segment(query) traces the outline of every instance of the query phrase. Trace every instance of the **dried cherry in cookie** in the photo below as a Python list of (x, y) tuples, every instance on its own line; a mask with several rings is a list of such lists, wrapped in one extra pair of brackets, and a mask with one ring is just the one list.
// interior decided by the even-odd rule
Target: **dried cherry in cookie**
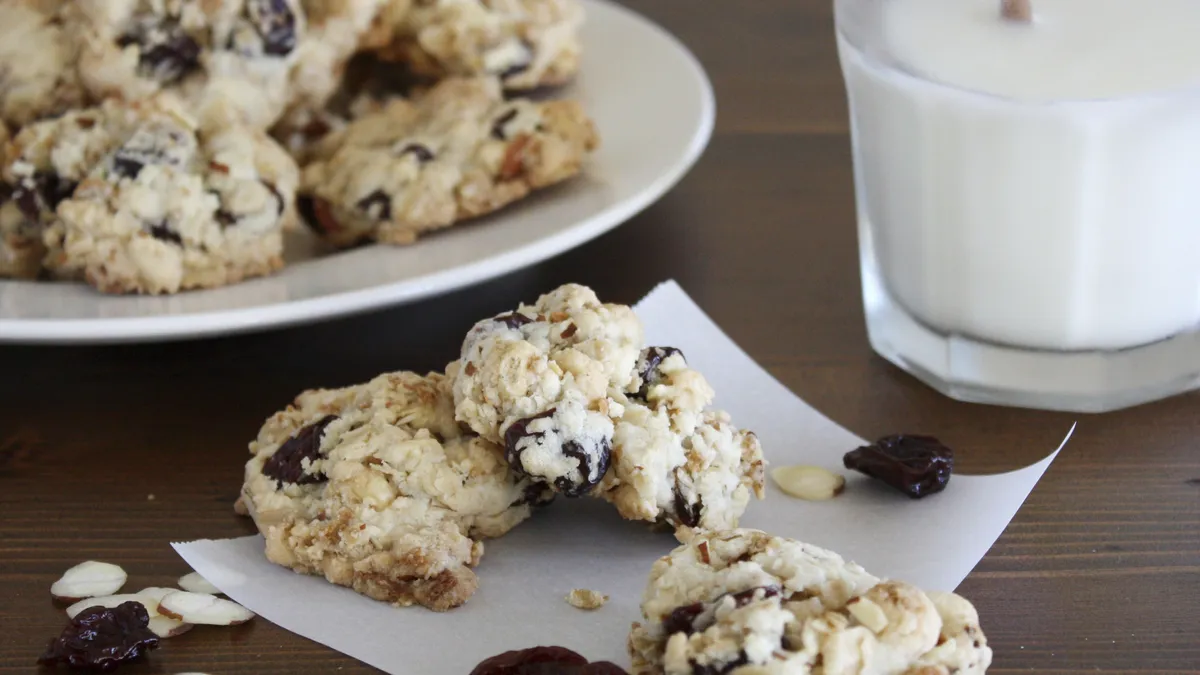
[(276, 56), (285, 56), (291, 53), (296, 45), (296, 18), (286, 0), (250, 0), (246, 6), (247, 14), (263, 41), (263, 50), (265, 54)]
[(688, 527), (695, 527), (700, 523), (703, 509), (703, 501), (699, 496), (694, 504), (690, 503), (683, 493), (676, 489), (674, 496), (674, 504), (675, 518), (679, 524)]
[(671, 356), (677, 355), (683, 358), (682, 350), (672, 347), (648, 347), (641, 352), (636, 366), (641, 385), (635, 395), (644, 400), (648, 397), (650, 387), (661, 382), (663, 378), (658, 368), (664, 360)]
[(516, 108), (511, 108), (500, 115), (494, 122), (491, 129), (491, 137), (497, 140), (507, 140), (507, 136), (506, 125), (517, 117), (518, 111)]
[(53, 173), (38, 170), (30, 177), (22, 179), (15, 187), (11, 188), (11, 198), (24, 216), (31, 222), (39, 223), (42, 215), (53, 212), (60, 202), (71, 196), (77, 186), (74, 181), (65, 180)]
[(551, 483), (556, 491), (570, 498), (581, 496), (599, 483), (608, 469), (611, 458), (611, 430), (605, 435), (599, 435), (580, 429), (569, 431), (558, 420), (557, 409), (553, 408), (540, 414), (519, 420), (510, 425), (504, 434), (506, 460), (524, 474)]
[(506, 652), (484, 660), (471, 671), (470, 675), (627, 675), (625, 670), (610, 662), (601, 662), (589, 663), (585, 657), (569, 649), (553, 646), (541, 646), (527, 649)]
[(427, 147), (418, 143), (408, 143), (401, 148), (396, 156), (403, 156), (409, 154), (413, 155), (419, 163), (425, 163), (433, 160), (435, 156), (433, 152)]
[(296, 434), (281, 445), (269, 459), (263, 464), (262, 473), (282, 483), (307, 484), (319, 483), (325, 481), (325, 475), (318, 473), (305, 473), (304, 459), (308, 459), (310, 463), (320, 458), (321, 438), (326, 427), (338, 418), (330, 415), (299, 430)]
[(845, 454), (843, 461), (845, 467), (854, 470), (881, 481), (903, 492), (913, 498), (919, 498), (944, 490), (953, 472), (953, 451), (935, 438), (926, 436), (900, 434), (881, 438), (871, 445), (861, 447)]
[(147, 230), (153, 238), (170, 243), (181, 246), (183, 245), (183, 240), (180, 234), (170, 229), (166, 223), (157, 223), (148, 227)]
[(132, 30), (118, 40), (118, 45), (122, 47), (137, 45), (140, 50), (138, 69), (145, 75), (163, 84), (174, 83), (200, 67), (201, 47), (182, 27), (178, 18), (171, 17), (156, 21), (153, 17), (142, 17), (135, 24)]
[(504, 324), (509, 328), (515, 330), (526, 324), (532, 323), (535, 320), (519, 312), (513, 312), (494, 317), (493, 320)]
[(148, 651), (158, 647), (159, 639), (149, 629), (149, 615), (144, 605), (137, 602), (127, 602), (112, 608), (96, 607), (88, 608), (75, 616), (61, 634), (51, 642), (46, 651), (38, 660), (39, 664), (50, 666), (63, 664), (75, 669), (86, 669), (103, 672), (111, 671), (123, 663), (137, 659)]
[(361, 210), (369, 214), (374, 218), (378, 220), (389, 220), (392, 214), (391, 201), (390, 196), (382, 190), (375, 190), (357, 202), (357, 207)]
[(722, 594), (709, 603), (698, 602), (676, 608), (662, 621), (663, 633), (668, 636), (681, 632), (689, 635), (707, 629), (715, 619), (715, 608), (722, 604), (726, 598), (733, 599), (735, 609), (743, 607), (753, 602), (780, 595), (781, 591), (779, 586), (770, 585), (750, 588), (742, 591)]

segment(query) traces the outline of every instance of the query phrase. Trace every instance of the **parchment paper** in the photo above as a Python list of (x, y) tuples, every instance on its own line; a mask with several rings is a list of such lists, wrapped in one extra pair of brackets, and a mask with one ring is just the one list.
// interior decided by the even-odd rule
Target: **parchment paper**
[[(562, 499), (500, 540), (489, 541), (479, 572), (480, 589), (465, 606), (440, 615), (419, 607), (394, 608), (314, 577), (299, 575), (265, 560), (261, 537), (173, 544), (183, 559), (230, 597), (286, 629), (329, 646), (390, 673), (466, 675), (480, 660), (503, 651), (538, 645), (559, 645), (574, 649), (594, 660), (605, 659), (628, 665), (625, 643), (631, 622), (640, 619), (638, 604), (652, 562), (677, 545), (672, 536), (618, 518), (609, 505), (598, 501)], [(879, 576), (906, 580), (928, 590), (952, 590), (962, 581), (1000, 535), (1059, 450), (1026, 469), (993, 477), (954, 476), (944, 492), (917, 502), (841, 468), (841, 455), (865, 441), (827, 419), (785, 388), (741, 351), (673, 281), (660, 285), (636, 307), (646, 327), (648, 344), (678, 346), (718, 391), (716, 405), (730, 411), (736, 424), (757, 431), (772, 465), (817, 464), (848, 475), (846, 491), (834, 500), (812, 503), (790, 498), (768, 484), (768, 499), (752, 503), (741, 524), (831, 548)], [(591, 613), (567, 605), (563, 597), (573, 588), (590, 588), (610, 595), (609, 604)]]

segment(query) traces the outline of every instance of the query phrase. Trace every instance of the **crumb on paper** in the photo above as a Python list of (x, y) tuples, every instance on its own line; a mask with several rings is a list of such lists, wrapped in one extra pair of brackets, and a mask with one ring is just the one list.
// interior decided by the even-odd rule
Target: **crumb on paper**
[(587, 589), (573, 589), (566, 597), (567, 603), (577, 608), (587, 610), (594, 610), (600, 608), (608, 601), (609, 597), (606, 595), (596, 591)]

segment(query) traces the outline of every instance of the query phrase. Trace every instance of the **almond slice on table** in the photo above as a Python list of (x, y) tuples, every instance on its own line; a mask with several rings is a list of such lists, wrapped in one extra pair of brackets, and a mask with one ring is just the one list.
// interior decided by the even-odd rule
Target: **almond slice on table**
[(91, 607), (99, 606), (107, 608), (114, 608), (126, 602), (138, 602), (144, 606), (149, 617), (148, 629), (161, 638), (171, 638), (182, 634), (191, 629), (193, 625), (171, 617), (163, 615), (159, 612), (160, 598), (170, 593), (179, 592), (172, 588), (150, 587), (135, 594), (122, 594), (89, 598), (77, 602), (66, 609), (67, 616), (72, 619), (82, 611)]
[(164, 596), (159, 606), (159, 612), (166, 616), (178, 619), (190, 624), (219, 625), (224, 626), (245, 623), (256, 616), (253, 612), (234, 602), (207, 594), (184, 591), (177, 591)]
[(85, 598), (111, 595), (117, 592), (127, 580), (127, 574), (121, 567), (108, 563), (93, 561), (87, 561), (69, 568), (51, 587), (51, 593), (54, 598), (64, 601), (73, 602)]
[(194, 628), (194, 624), (187, 623), (161, 614), (159, 614), (150, 618), (148, 627), (154, 634), (160, 638), (166, 639), (176, 637), (185, 633)]
[(216, 595), (222, 592), (197, 572), (192, 572), (179, 578), (178, 583), (179, 587), (185, 591), (197, 593)]
[(169, 587), (147, 587), (137, 592), (137, 595), (153, 599), (156, 605), (161, 601), (164, 596), (170, 593), (176, 592), (180, 589)]

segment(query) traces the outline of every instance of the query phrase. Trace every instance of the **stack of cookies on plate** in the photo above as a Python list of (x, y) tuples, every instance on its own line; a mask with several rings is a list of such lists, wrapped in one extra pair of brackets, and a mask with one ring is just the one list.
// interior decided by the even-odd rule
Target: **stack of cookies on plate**
[(424, 232), (497, 210), (535, 190), (575, 176), (599, 139), (577, 101), (521, 99), (521, 92), (568, 83), (579, 68), (582, 12), (577, 0), (0, 0), (0, 154), (0, 278), (80, 280), (108, 293), (167, 293), (225, 285), (281, 269), (285, 231), (307, 222), (333, 249), (371, 241), (408, 245)]

